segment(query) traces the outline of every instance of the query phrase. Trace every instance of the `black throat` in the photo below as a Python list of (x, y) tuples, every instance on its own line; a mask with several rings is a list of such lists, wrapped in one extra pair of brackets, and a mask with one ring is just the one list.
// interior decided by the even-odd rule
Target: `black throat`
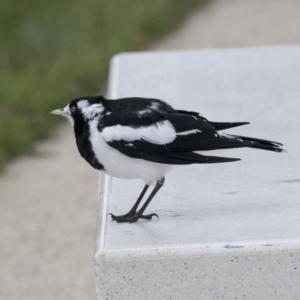
[(96, 157), (92, 147), (92, 145), (89, 139), (90, 135), (90, 131), (88, 121), (84, 120), (83, 115), (79, 115), (74, 118), (74, 131), (77, 147), (80, 154), (93, 168), (100, 170), (104, 170), (104, 166), (100, 163)]

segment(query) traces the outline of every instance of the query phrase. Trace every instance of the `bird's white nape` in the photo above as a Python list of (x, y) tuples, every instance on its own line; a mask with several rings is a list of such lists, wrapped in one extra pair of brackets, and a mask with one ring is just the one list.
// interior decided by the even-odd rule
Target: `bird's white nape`
[(91, 104), (90, 103), (88, 100), (84, 99), (83, 99), (77, 103), (77, 107), (81, 110), (83, 115), (86, 120), (89, 120), (94, 118), (98, 115), (102, 113), (104, 110), (104, 109), (103, 105), (99, 103)]
[(88, 100), (84, 99), (80, 100), (77, 104), (77, 107), (80, 109), (90, 106), (90, 104)]

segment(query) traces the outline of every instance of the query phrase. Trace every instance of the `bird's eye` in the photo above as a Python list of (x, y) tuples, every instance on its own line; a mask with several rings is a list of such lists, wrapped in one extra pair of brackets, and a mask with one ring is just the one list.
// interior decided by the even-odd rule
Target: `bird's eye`
[(76, 108), (73, 106), (72, 108), (71, 106), (71, 110), (70, 108), (71, 112), (74, 112)]

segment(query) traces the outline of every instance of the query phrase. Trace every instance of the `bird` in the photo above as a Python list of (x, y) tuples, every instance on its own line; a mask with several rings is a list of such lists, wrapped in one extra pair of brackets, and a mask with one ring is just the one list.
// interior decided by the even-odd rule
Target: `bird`
[[(285, 151), (281, 143), (267, 140), (224, 133), (219, 131), (251, 123), (247, 122), (214, 122), (210, 121), (197, 112), (175, 109), (170, 105), (160, 99), (137, 97), (130, 97), (111, 100), (101, 96), (87, 96), (72, 100), (65, 108), (53, 110), (49, 113), (66, 117), (72, 124), (77, 147), (80, 154), (92, 167), (114, 177), (126, 179), (133, 179), (138, 178), (144, 181), (145, 186), (131, 209), (123, 215), (117, 216), (111, 213), (112, 220), (120, 223), (124, 222), (133, 223), (141, 219), (150, 220), (158, 214), (143, 214), (153, 198), (164, 184), (166, 174), (176, 165), (223, 163), (239, 161), (239, 158), (234, 158), (204, 155), (205, 151), (221, 149), (241, 148), (245, 147), (280, 152)], [(155, 186), (142, 205), (140, 205), (148, 189), (151, 185)]]

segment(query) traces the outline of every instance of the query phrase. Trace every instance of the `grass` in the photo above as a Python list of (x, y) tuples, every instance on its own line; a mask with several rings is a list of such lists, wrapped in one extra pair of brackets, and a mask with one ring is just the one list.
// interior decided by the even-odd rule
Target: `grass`
[(30, 151), (34, 141), (47, 137), (52, 128), (57, 124), (59, 118), (51, 117), (47, 112), (53, 109), (64, 106), (72, 99), (80, 96), (97, 94), (106, 81), (109, 61), (114, 54), (125, 51), (145, 49), (151, 43), (173, 28), (190, 11), (196, 6), (207, 1), (204, 0), (91, 0), (87, 1), (77, 0), (55, 0), (49, 1), (27, 0), (0, 0), (0, 99), (1, 103), (0, 116), (0, 168), (12, 158), (19, 155)]

